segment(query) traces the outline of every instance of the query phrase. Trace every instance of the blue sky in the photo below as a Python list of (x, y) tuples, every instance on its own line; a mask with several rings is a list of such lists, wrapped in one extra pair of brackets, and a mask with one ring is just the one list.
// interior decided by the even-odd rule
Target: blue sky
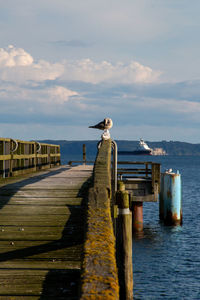
[(64, 139), (68, 140), (99, 139), (101, 133), (87, 127), (100, 121), (105, 117), (111, 117), (114, 123), (111, 134), (114, 139), (136, 140), (141, 137), (149, 141), (176, 140), (196, 143), (200, 142), (200, 40), (199, 36), (200, 26), (200, 0), (174, 0), (78, 0), (68, 1), (64, 0), (0, 1), (1, 6), (0, 18), (0, 136), (24, 139)]

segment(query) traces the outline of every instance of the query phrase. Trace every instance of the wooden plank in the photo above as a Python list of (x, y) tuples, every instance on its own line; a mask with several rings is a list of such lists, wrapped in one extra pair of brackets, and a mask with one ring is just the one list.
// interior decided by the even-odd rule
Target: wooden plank
[(10, 291), (9, 296), (10, 294), (9, 300), (16, 299), (25, 299), (21, 297), (30, 297), (27, 299), (32, 299), (31, 295), (39, 297), (35, 299), (44, 299), (43, 297), (47, 297), (45, 299), (78, 299), (78, 287), (80, 280), (80, 271), (76, 269), (77, 270), (62, 270), (64, 269), (56, 270), (37, 270), (37, 275), (35, 269), (29, 270), (24, 270), (7, 270), (3, 275), (0, 271), (0, 291), (1, 299), (7, 299), (4, 297), (8, 297), (8, 291)]
[(62, 226), (50, 227), (45, 226), (45, 227), (26, 226), (20, 227), (22, 226), (7, 226), (5, 225), (0, 227), (0, 240), (9, 241), (17, 240), (28, 241), (26, 240), (38, 241), (43, 240), (41, 241), (63, 240), (82, 240), (80, 235), (83, 235), (82, 228), (84, 227), (79, 224), (70, 224), (63, 228)]
[[(49, 271), (48, 269), (27, 269), (23, 270), (21, 269), (17, 269), (13, 268), (15, 269), (0, 269), (0, 277), (3, 278), (3, 277), (6, 278), (10, 276), (23, 277), (29, 276), (34, 277), (45, 278)], [(77, 270), (76, 269), (74, 273), (73, 270), (69, 270), (62, 268), (64, 269), (55, 269), (54, 272), (55, 275), (60, 274), (72, 275), (73, 273), (77, 274), (80, 272)]]
[(136, 202), (157, 202), (157, 199), (154, 194), (148, 194), (150, 195), (138, 196), (133, 196), (131, 197), (131, 201)]
[(80, 269), (81, 267), (81, 262), (79, 261), (70, 261), (50, 260), (49, 261), (45, 260), (39, 261), (41, 260), (27, 260), (23, 259), (25, 260), (11, 260), (3, 262), (0, 262), (0, 269), (25, 269), (30, 269), (28, 270), (35, 269), (41, 269), (45, 270), (52, 269)]
[(0, 248), (1, 252), (0, 253), (0, 263), (3, 262), (10, 260), (27, 260), (25, 261), (40, 260), (38, 261), (45, 260), (72, 261), (80, 261), (81, 259), (82, 252), (83, 248), (82, 245), (77, 245), (71, 246), (69, 245), (65, 247), (64, 247), (61, 242), (60, 244), (52, 242), (48, 242), (48, 243), (41, 245), (29, 247), (25, 247), (21, 249), (15, 248), (11, 251), (9, 247), (4, 249)]
[(10, 160), (11, 159), (11, 155), (0, 155), (0, 160)]
[(62, 155), (59, 153), (53, 153), (55, 154), (51, 153), (50, 156), (51, 157), (60, 157)]
[(3, 141), (10, 142), (10, 138), (4, 138), (0, 137), (0, 141)]
[[(73, 241), (74, 240), (78, 242), (81, 239), (82, 235), (81, 233), (77, 234), (77, 231), (72, 229), (71, 232), (71, 234), (67, 234), (60, 232), (53, 232), (43, 233), (45, 232), (37, 233), (27, 233), (13, 232), (5, 234), (0, 233), (0, 240), (6, 240), (10, 241), (17, 240), (21, 240), (25, 241), (29, 240), (42, 241), (49, 241), (62, 239), (68, 241)], [(73, 234), (76, 234), (76, 237), (73, 237)]]
[[(8, 252), (20, 249), (27, 249), (31, 250), (32, 248), (43, 249), (45, 248), (46, 250), (46, 245), (51, 245), (52, 241), (28, 241), (18, 241), (14, 240), (12, 241), (0, 241), (0, 252), (3, 253), (4, 249), (7, 249)], [(54, 249), (59, 249), (63, 248), (64, 249), (68, 248), (72, 249), (77, 246), (78, 248), (82, 247), (82, 244), (80, 243), (75, 243), (77, 244), (71, 243), (70, 245), (69, 241), (63, 240), (55, 240), (52, 245), (56, 248)], [(52, 247), (50, 250), (51, 251)]]
[(14, 154), (12, 158), (13, 159), (17, 159), (15, 160), (22, 159), (27, 159), (36, 158), (36, 154)]
[(7, 190), (3, 189), (5, 190), (0, 190), (0, 199), (2, 195), (3, 196), (12, 196), (14, 195), (20, 197), (30, 197), (30, 198), (34, 197), (41, 198), (41, 197), (46, 198), (56, 198), (54, 197), (60, 198), (71, 197), (69, 198), (79, 196), (80, 194), (79, 190), (74, 189), (74, 190), (33, 190), (30, 191), (26, 190)]
[[(28, 205), (6, 205), (8, 206), (3, 206), (0, 210), (0, 216), (3, 215), (49, 215), (64, 215), (71, 214), (71, 209), (66, 206), (67, 207), (49, 206), (46, 207), (40, 206), (39, 210), (37, 206), (32, 205), (26, 206)], [(78, 214), (77, 213), (81, 215), (81, 212), (82, 208), (78, 206), (76, 207), (77, 206), (73, 207), (73, 213), (76, 214)]]
[[(6, 215), (1, 215), (0, 220), (0, 224), (1, 226), (6, 225), (26, 226), (51, 226), (52, 224), (55, 226), (64, 226), (67, 222), (69, 219), (71, 215), (69, 214), (67, 215), (48, 215), (50, 216), (44, 215), (34, 215), (34, 217), (30, 218), (30, 215), (12, 215), (12, 219), (10, 216)], [(75, 222), (77, 221), (77, 218), (80, 222), (80, 214), (72, 215)]]
[[(24, 257), (28, 256), (37, 255), (46, 256), (48, 253), (53, 254), (58, 253), (58, 255), (65, 256), (65, 259), (67, 259), (67, 253), (71, 254), (74, 253), (78, 253), (82, 251), (82, 244), (72, 244), (74, 243), (69, 244), (69, 242), (64, 240), (46, 241), (19, 241), (13, 240), (15, 241), (0, 241), (0, 249), (1, 261), (6, 260), (5, 258), (7, 254), (16, 258), (23, 254)], [(2, 254), (6, 254), (4, 258)], [(26, 254), (25, 250), (26, 252), (27, 250), (27, 256)]]
[(67, 183), (68, 186), (66, 188), (66, 186), (61, 184), (59, 185), (58, 183), (54, 182), (54, 186), (51, 185), (51, 181), (47, 182), (46, 185), (47, 186), (44, 186), (44, 182), (41, 182), (41, 184), (34, 183), (30, 183), (27, 188), (24, 184), (20, 185), (10, 185), (1, 187), (0, 192), (2, 195), (4, 192), (8, 192), (10, 191), (14, 193), (19, 191), (20, 192), (27, 191), (33, 192), (36, 190), (38, 190), (40, 192), (51, 190), (55, 191), (56, 190), (60, 190), (64, 192), (76, 191), (80, 189), (83, 183), (84, 182), (77, 181), (74, 186), (70, 184), (73, 184), (73, 181), (67, 180), (66, 180), (65, 184)]
[[(6, 294), (6, 291), (11, 290), (11, 296), (13, 297), (8, 298), (9, 300), (18, 299), (25, 299), (20, 297), (24, 297), (24, 293), (25, 291), (25, 296), (39, 295), (37, 299), (66, 299), (70, 300), (74, 299), (78, 299), (78, 286), (80, 279), (80, 271), (67, 274), (54, 273), (54, 271), (49, 271), (45, 278), (35, 278), (30, 276), (26, 277), (20, 278), (22, 280), (15, 279), (7, 281), (6, 279), (0, 280), (0, 283), (4, 284), (4, 289), (0, 287), (1, 299), (6, 299), (1, 297)], [(27, 289), (24, 291), (24, 287)], [(47, 288), (47, 283), (48, 285), (48, 291)], [(33, 299), (32, 298), (27, 299)]]
[(6, 196), (8, 197), (0, 197), (0, 208), (5, 205), (18, 205), (36, 205), (52, 206), (57, 206), (76, 205), (81, 205), (83, 201), (83, 197), (71, 198), (32, 198), (34, 197), (28, 198), (12, 197)]
[[(67, 193), (68, 192), (75, 192), (81, 188), (83, 183), (75, 179), (75, 180), (61, 180), (58, 184), (57, 180), (53, 179), (51, 181), (45, 182), (44, 181), (38, 184), (37, 182), (30, 183), (30, 184), (25, 186), (22, 184), (23, 185), (18, 184), (7, 186), (5, 188), (5, 186), (0, 189), (0, 194), (2, 194), (5, 192), (9, 192), (15, 193), (19, 191), (21, 192), (25, 191), (28, 192), (32, 192), (36, 191), (40, 192), (51, 191), (57, 191), (58, 189), (58, 192), (62, 191)], [(68, 185), (67, 186), (66, 188), (64, 184)], [(44, 185), (45, 183), (46, 185), (46, 186)], [(63, 181), (63, 185), (62, 182), (62, 181)]]

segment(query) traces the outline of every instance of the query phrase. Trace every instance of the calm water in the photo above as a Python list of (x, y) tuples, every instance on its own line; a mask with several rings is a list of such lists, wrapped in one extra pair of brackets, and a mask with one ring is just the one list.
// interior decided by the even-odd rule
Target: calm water
[(140, 239), (134, 237), (133, 244), (133, 258), (134, 280), (134, 291), (135, 299), (171, 299), (176, 300), (185, 299), (200, 299), (200, 182), (200, 157), (177, 157), (167, 156), (165, 157), (151, 157), (151, 160), (161, 162), (163, 170), (171, 167), (174, 171), (179, 170), (181, 174), (182, 182), (182, 198), (183, 220), (183, 225), (176, 227), (166, 227), (159, 223), (158, 209), (158, 203), (148, 203), (144, 204), (144, 237)]
[[(159, 210), (158, 203), (148, 203), (144, 204), (144, 237), (133, 237), (133, 254), (134, 300), (157, 300), (161, 299), (180, 300), (185, 299), (200, 300), (200, 157), (180, 157), (176, 156), (154, 157), (130, 157), (123, 157), (123, 160), (132, 160), (153, 161), (160, 162), (162, 166), (162, 172), (166, 169), (171, 168), (175, 171), (179, 170), (182, 178), (182, 198), (183, 220), (183, 225), (175, 227), (165, 227), (159, 221)], [(71, 159), (81, 159), (81, 157), (72, 157), (65, 161), (66, 162)], [(92, 159), (93, 157), (87, 158)]]

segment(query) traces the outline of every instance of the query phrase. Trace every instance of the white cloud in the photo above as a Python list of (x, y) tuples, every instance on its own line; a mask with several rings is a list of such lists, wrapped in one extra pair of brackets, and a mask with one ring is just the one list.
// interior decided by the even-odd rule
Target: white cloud
[(6, 49), (0, 48), (0, 79), (13, 82), (20, 84), (30, 81), (41, 82), (47, 80), (51, 80), (59, 79), (71, 81), (81, 81), (96, 84), (101, 82), (130, 84), (135, 83), (151, 83), (157, 81), (161, 73), (161, 72), (152, 70), (150, 67), (143, 65), (136, 61), (132, 61), (128, 64), (121, 62), (113, 63), (106, 61), (96, 62), (90, 59), (85, 59), (74, 61), (67, 61), (52, 63), (44, 60), (34, 61), (33, 57), (22, 48), (15, 48), (14, 46), (10, 46)]
[(54, 80), (61, 76), (64, 70), (61, 63), (55, 63), (53, 64), (43, 60), (39, 60), (38, 62), (34, 62), (34, 60), (32, 56), (22, 48), (16, 48), (10, 45), (7, 49), (0, 48), (0, 79), (7, 81), (19, 83), (24, 83), (27, 81), (34, 81), (39, 82), (47, 80)]
[(24, 50), (25, 49), (19, 48), (15, 48), (14, 46), (10, 45), (9, 45), (7, 49), (0, 48), (0, 67), (9, 67), (24, 66), (28, 66), (32, 64), (33, 62), (33, 57)]
[[(80, 95), (76, 92), (68, 89), (61, 86), (57, 86), (47, 89), (47, 93), (49, 94), (51, 101), (61, 104), (65, 103), (66, 102), (73, 96), (78, 96)], [(50, 99), (46, 99), (47, 101)]]
[(35, 102), (47, 103), (52, 104), (62, 104), (66, 102), (75, 97), (75, 99), (80, 99), (79, 95), (80, 94), (75, 91), (66, 88), (61, 86), (45, 87), (42, 89), (29, 89), (18, 86), (16, 86), (2, 85), (0, 89), (0, 100), (3, 99), (7, 101), (8, 104), (10, 100), (11, 101), (18, 101), (18, 102), (22, 101)]
[(79, 80), (85, 82), (96, 84), (101, 82), (118, 83), (126, 84), (137, 83), (151, 83), (157, 81), (161, 73), (160, 71), (155, 71), (148, 67), (143, 65), (135, 61), (131, 61), (128, 65), (118, 61), (115, 65), (107, 61), (95, 62), (90, 59), (82, 59), (84, 60), (74, 61), (75, 62), (66, 61), (64, 65), (65, 67), (65, 71), (62, 76), (63, 79), (68, 80)]

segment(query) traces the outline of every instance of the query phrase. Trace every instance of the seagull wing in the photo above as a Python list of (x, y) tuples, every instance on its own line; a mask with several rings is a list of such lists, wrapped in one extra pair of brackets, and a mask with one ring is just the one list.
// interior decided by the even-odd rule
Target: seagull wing
[(103, 130), (105, 129), (105, 120), (103, 120), (103, 121), (93, 126), (89, 126), (89, 128), (93, 128)]

